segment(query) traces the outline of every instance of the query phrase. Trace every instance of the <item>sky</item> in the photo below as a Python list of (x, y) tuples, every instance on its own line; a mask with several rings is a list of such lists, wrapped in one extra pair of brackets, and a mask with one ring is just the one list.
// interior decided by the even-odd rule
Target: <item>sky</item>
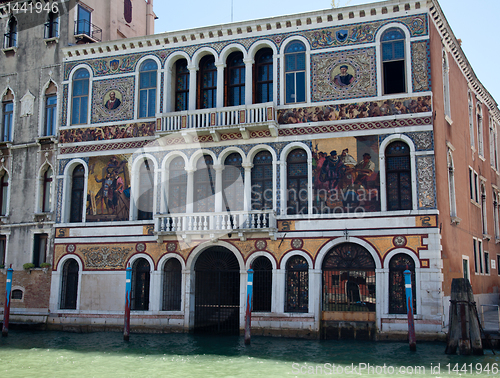
[[(235, 22), (326, 9), (331, 8), (331, 0), (212, 0), (208, 2), (199, 0), (179, 1), (154, 0), (154, 11), (159, 18), (155, 24), (155, 33), (174, 31), (206, 26), (230, 23), (231, 19)], [(474, 2), (470, 0), (439, 0), (442, 9), (456, 37), (462, 39), (462, 47), (477, 77), (495, 99), (500, 104), (500, 74), (495, 62), (500, 62), (500, 50), (496, 39), (500, 33), (500, 22), (498, 15), (500, 8), (500, 0), (478, 0)], [(340, 0), (340, 6), (350, 6), (377, 2), (381, 1), (353, 0)]]

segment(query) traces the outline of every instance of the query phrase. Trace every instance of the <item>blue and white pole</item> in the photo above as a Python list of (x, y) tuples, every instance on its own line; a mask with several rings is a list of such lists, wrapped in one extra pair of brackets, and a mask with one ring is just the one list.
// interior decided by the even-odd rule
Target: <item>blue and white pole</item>
[(245, 336), (244, 341), (245, 345), (249, 345), (251, 340), (251, 308), (252, 304), (253, 286), (253, 275), (254, 271), (251, 269), (248, 270), (247, 294), (246, 316), (245, 317)]
[(12, 278), (13, 274), (12, 263), (7, 271), (6, 290), (5, 304), (4, 307), (4, 315), (2, 331), (2, 336), (7, 337), (8, 335), (9, 322), (10, 312), (10, 302), (12, 283)]
[(132, 269), (130, 265), (130, 263), (126, 269), (126, 293), (125, 304), (124, 327), (124, 339), (125, 341), (129, 341), (130, 328), (130, 317), (131, 295), (131, 287)]
[(414, 321), (413, 310), (413, 297), (411, 279), (411, 273), (409, 270), (405, 270), (404, 273), (405, 284), (406, 296), (407, 309), (408, 319), (408, 337), (409, 341), (410, 351), (416, 351), (416, 341)]

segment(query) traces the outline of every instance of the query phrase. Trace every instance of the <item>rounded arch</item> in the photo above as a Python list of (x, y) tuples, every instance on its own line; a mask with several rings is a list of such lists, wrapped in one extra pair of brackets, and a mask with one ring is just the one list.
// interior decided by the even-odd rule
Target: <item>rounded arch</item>
[(241, 148), (234, 146), (230, 146), (232, 147), (228, 147), (221, 152), (219, 153), (218, 162), (219, 164), (223, 165), (227, 156), (228, 156), (232, 153), (237, 153), (241, 155), (243, 164), (247, 164), (247, 158), (244, 152)]
[(78, 265), (79, 269), (79, 272), (82, 272), (84, 270), (84, 266), (83, 262), (79, 256), (75, 254), (67, 254), (63, 256), (57, 261), (56, 270), (56, 272), (62, 274), (62, 272), (64, 265), (68, 260), (72, 259), (76, 261)]
[(369, 243), (362, 239), (354, 237), (349, 237), (349, 239), (342, 238), (338, 238), (330, 241), (321, 247), (316, 257), (315, 262), (315, 269), (322, 270), (323, 263), (324, 259), (330, 250), (336, 246), (341, 244), (348, 243), (357, 244), (365, 248), (371, 255), (375, 263), (375, 269), (382, 269), (382, 263), (379, 255), (373, 246)]
[(125, 265), (128, 267), (128, 266), (133, 267), (134, 263), (138, 260), (142, 258), (146, 260), (149, 264), (150, 268), (150, 274), (151, 272), (152, 274), (155, 269), (155, 265), (153, 260), (150, 255), (149, 255), (145, 253), (137, 253), (131, 256), (130, 256)]
[(395, 256), (399, 254), (404, 254), (408, 256), (414, 261), (415, 267), (417, 269), (421, 268), (420, 261), (417, 256), (412, 250), (405, 248), (395, 248), (391, 250), (384, 256), (383, 264), (383, 268), (385, 269), (389, 269), (390, 260)]
[(391, 143), (395, 141), (403, 141), (409, 146), (410, 150), (410, 154), (414, 154), (416, 150), (415, 151), (415, 146), (412, 140), (407, 136), (403, 134), (392, 134), (385, 138), (380, 145), (379, 149), (380, 153), (380, 159), (385, 158), (385, 151), (387, 146)]
[[(376, 31), (375, 36), (375, 42), (379, 43), (381, 42), (381, 38), (385, 31), (390, 30), (388, 29), (394, 28), (401, 29), (405, 35), (405, 41), (409, 41), (411, 37), (411, 34), (409, 29), (407, 25), (401, 22), (391, 22), (382, 26)], [(405, 51), (406, 54), (409, 51)]]
[(187, 260), (186, 264), (186, 268), (190, 270), (190, 271), (194, 271), (195, 266), (197, 260), (201, 254), (201, 253), (210, 248), (216, 246), (225, 248), (232, 252), (235, 256), (242, 271), (245, 267), (245, 263), (242, 256), (240, 251), (233, 245), (227, 242), (219, 241), (216, 243), (208, 242), (208, 241), (199, 245), (195, 248), (193, 250), (190, 254)]
[(199, 64), (201, 60), (204, 56), (211, 55), (215, 58), (215, 62), (218, 62), (218, 54), (216, 50), (212, 48), (208, 47), (203, 47), (199, 49), (193, 54), (191, 61), (192, 66), (193, 66), (197, 69), (199, 69)]
[(157, 56), (148, 54), (141, 57), (137, 62), (135, 67), (135, 71), (138, 73), (139, 73), (141, 65), (146, 61), (148, 60), (152, 60), (156, 62), (157, 66), (157, 70), (160, 71), (162, 66), (162, 62), (161, 61)]
[(247, 158), (247, 162), (251, 164), (253, 164), (253, 160), (255, 156), (258, 153), (262, 151), (266, 151), (270, 152), (273, 158), (273, 162), (277, 162), (278, 158), (275, 150), (269, 146), (264, 144), (260, 144), (255, 146), (248, 152)]
[[(71, 193), (73, 177), (73, 172), (75, 168), (81, 164), (84, 168), (85, 175), (84, 176), (84, 193), (87, 193), (88, 175), (88, 165), (86, 161), (79, 158), (77, 158), (72, 160), (65, 166), (63, 174), (63, 196), (62, 217), (63, 223), (69, 222), (70, 215), (71, 199)], [(86, 221), (85, 220), (86, 212), (82, 212), (83, 217), (82, 222)]]
[[(89, 78), (90, 82), (93, 80), (94, 76), (93, 71), (89, 64), (85, 63), (81, 63), (72, 68), (72, 69), (69, 74), (68, 79), (71, 83), (73, 81), (73, 77), (77, 71), (83, 68), (83, 69), (87, 70), (89, 74)], [(89, 86), (89, 92), (90, 90), (90, 84)], [(71, 91), (67, 92), (70, 93), (71, 93)]]
[(229, 55), (234, 52), (241, 52), (243, 55), (243, 60), (247, 59), (248, 55), (248, 54), (244, 46), (239, 43), (232, 43), (224, 47), (220, 54), (219, 59), (216, 63), (225, 63)]
[(133, 160), (131, 165), (131, 169), (132, 173), (137, 172), (140, 168), (140, 166), (144, 160), (145, 159), (147, 159), (153, 162), (154, 170), (157, 171), (158, 169), (158, 163), (153, 155), (148, 153), (142, 153), (144, 154), (137, 155)]
[(278, 50), (275, 43), (270, 40), (260, 40), (255, 42), (249, 47), (248, 54), (247, 53), (248, 58), (250, 58), (255, 59), (255, 55), (256, 55), (258, 51), (264, 48), (271, 48), (273, 52), (273, 56), (278, 54)]
[(204, 155), (209, 155), (212, 157), (214, 164), (218, 164), (218, 159), (213, 151), (212, 151), (205, 149), (199, 149), (193, 153), (189, 160), (189, 165), (185, 167), (190, 169), (194, 169), (196, 168), (197, 161)]
[(245, 265), (246, 270), (250, 269), (253, 262), (259, 257), (265, 257), (269, 259), (272, 265), (273, 270), (277, 269), (278, 264), (274, 255), (266, 251), (256, 251), (249, 255), (246, 260)]
[(191, 58), (186, 52), (182, 51), (175, 51), (167, 57), (164, 66), (165, 69), (168, 70), (172, 69), (177, 61), (181, 59), (186, 59), (188, 68), (190, 66), (192, 61)]
[(309, 147), (305, 143), (299, 142), (293, 142), (288, 144), (287, 144), (283, 149), (280, 156), (280, 160), (283, 162), (286, 162), (287, 157), (290, 152), (295, 149), (300, 148), (304, 149), (307, 153), (308, 161), (312, 159), (312, 153)]
[(163, 255), (162, 255), (157, 264), (156, 268), (156, 270), (161, 271), (162, 271), (166, 262), (171, 259), (176, 259), (180, 262), (181, 266), (181, 269), (184, 270), (186, 269), (186, 264), (183, 258), (179, 254), (175, 253), (168, 252)]
[(311, 49), (309, 40), (302, 36), (298, 35), (294, 35), (287, 38), (283, 41), (282, 42), (280, 48), (280, 54), (284, 54), (286, 48), (288, 44), (295, 41), (299, 41), (303, 43), (305, 47), (305, 52), (309, 54)]
[(161, 163), (161, 168), (162, 172), (168, 170), (170, 165), (171, 161), (178, 157), (182, 157), (184, 161), (185, 165), (185, 167), (187, 167), (189, 163), (189, 159), (186, 154), (182, 151), (171, 151), (164, 157)]
[(313, 269), (314, 263), (310, 255), (307, 253), (303, 251), (297, 250), (292, 250), (290, 251), (289, 251), (284, 254), (279, 262), (279, 268), (282, 269), (286, 269), (286, 265), (289, 259), (294, 256), (298, 255), (304, 257), (306, 260), (308, 264), (308, 270)]

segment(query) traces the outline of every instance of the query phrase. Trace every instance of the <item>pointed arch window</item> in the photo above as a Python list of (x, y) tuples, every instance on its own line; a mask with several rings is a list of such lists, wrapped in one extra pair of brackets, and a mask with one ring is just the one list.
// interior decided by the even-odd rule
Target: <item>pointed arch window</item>
[(52, 208), (52, 194), (51, 196), (52, 191), (53, 171), (51, 167), (48, 167), (45, 171), (43, 175), (42, 191), (41, 202), (41, 208), (42, 212), (50, 212)]
[(271, 312), (272, 286), (272, 263), (266, 256), (260, 256), (255, 259), (251, 267), (254, 271), (253, 280), (253, 297), (252, 312)]
[(448, 174), (449, 193), (450, 203), (450, 216), (452, 217), (457, 217), (456, 202), (455, 189), (454, 166), (452, 154), (450, 150), (448, 150), (447, 158)]
[(263, 48), (257, 52), (255, 59), (254, 88), (254, 103), (264, 103), (273, 101), (273, 50), (270, 48)]
[(198, 159), (194, 176), (194, 212), (211, 212), (215, 211), (215, 171), (213, 167), (213, 158), (209, 155), (205, 155), (199, 159)]
[(86, 69), (80, 68), (82, 69), (77, 70), (73, 78), (72, 101), (72, 115), (71, 124), (86, 124), (87, 122), (88, 105), (90, 73)]
[(381, 39), (383, 74), (383, 85), (384, 83), (383, 94), (389, 94), (402, 93), (406, 92), (406, 79), (405, 70), (406, 66), (405, 61), (405, 35), (402, 29), (396, 28), (391, 28), (384, 32)]
[(285, 305), (285, 312), (308, 312), (308, 287), (309, 283), (308, 276), (308, 271), (309, 267), (305, 258), (301, 256), (293, 256), (287, 261), (286, 268), (286, 288), (285, 296), (286, 300)]
[(76, 260), (72, 259), (68, 259), (64, 264), (63, 269), (61, 291), (60, 309), (76, 309), (77, 307), (78, 284), (79, 278), (79, 266)]
[(14, 97), (11, 91), (9, 89), (2, 99), (2, 118), (1, 133), (0, 137), (2, 142), (11, 141), (12, 135), (13, 123), (14, 101)]
[(12, 48), (17, 46), (17, 21), (15, 17), (11, 16), (8, 22), (7, 31), (4, 35), (4, 48)]
[(150, 265), (148, 261), (143, 258), (138, 258), (134, 263), (132, 269), (132, 279), (131, 306), (131, 310), (140, 311), (147, 311), (149, 308), (150, 284)]
[(45, 106), (44, 123), (43, 136), (50, 136), (55, 135), (55, 130), (57, 115), (57, 89), (56, 85), (51, 81), (48, 87), (45, 92)]
[(44, 33), (44, 38), (46, 39), (55, 38), (59, 37), (58, 32), (59, 14), (56, 12), (49, 12), (48, 14), (47, 21), (45, 24)]
[(9, 175), (4, 170), (4, 172), (0, 179), (0, 191), (1, 189), (0, 198), (0, 216), (6, 216), (7, 214), (7, 208), (9, 189)]
[(253, 160), (253, 165), (251, 173), (252, 187), (252, 210), (264, 210), (273, 208), (273, 161), (272, 154), (268, 151), (264, 150), (257, 153)]
[(478, 103), (476, 111), (477, 123), (478, 146), (478, 152), (479, 156), (484, 156), (484, 151), (483, 130), (483, 122), (482, 109), (481, 104)]
[(149, 159), (144, 159), (139, 169), (139, 182), (138, 188), (139, 190), (137, 204), (137, 220), (153, 220), (153, 209), (154, 187), (154, 167)]
[(199, 109), (216, 108), (217, 77), (217, 68), (215, 65), (215, 58), (210, 55), (202, 58), (200, 62), (200, 67), (198, 89), (198, 104), (197, 108)]
[(412, 210), (412, 181), (411, 174), (410, 151), (409, 146), (405, 143), (401, 141), (396, 141), (388, 145), (385, 152), (386, 162), (386, 175), (387, 207), (389, 211), (398, 210)]
[(186, 211), (187, 179), (187, 175), (185, 169), (185, 163), (183, 158), (179, 156), (172, 160), (169, 166), (169, 177), (168, 208), (168, 213), (183, 213)]
[(244, 170), (242, 166), (242, 156), (238, 153), (232, 153), (224, 160), (224, 169), (222, 173), (223, 179), (223, 195), (224, 207), (226, 211), (234, 211), (243, 210), (244, 196)]
[(85, 179), (85, 170), (83, 165), (80, 164), (74, 168), (72, 176), (71, 194), (70, 207), (70, 222), (82, 222), (83, 220), (84, 189)]
[(473, 100), (470, 90), (468, 93), (468, 105), (469, 119), (470, 137), (470, 141), (471, 147), (474, 147), (475, 143), (474, 132), (474, 109)]
[(227, 57), (226, 82), (226, 106), (236, 106), (245, 104), (245, 64), (243, 61), (243, 52), (233, 52)]
[(287, 214), (291, 215), (300, 214), (308, 214), (308, 173), (307, 154), (305, 150), (299, 148), (294, 150), (288, 154), (287, 159)]
[(450, 95), (449, 70), (450, 70), (447, 56), (446, 51), (443, 50), (443, 54), (442, 61), (443, 66), (442, 71), (443, 69), (443, 82), (444, 104), (444, 109), (445, 115), (449, 117), (451, 120), (451, 114)]
[(296, 103), (305, 102), (306, 98), (306, 49), (304, 44), (299, 41), (292, 41), (285, 47), (285, 103)]
[(189, 79), (190, 75), (189, 71), (187, 67), (187, 59), (181, 59), (176, 62), (175, 68), (176, 72), (175, 87), (175, 111), (184, 111), (188, 110), (189, 98)]
[(405, 270), (409, 270), (411, 274), (411, 280), (413, 303), (413, 310), (416, 315), (416, 291), (415, 268), (415, 264), (412, 258), (405, 254), (400, 253), (392, 257), (389, 264), (389, 314), (407, 314), (406, 295), (404, 272)]
[(156, 101), (157, 79), (157, 75), (158, 65), (154, 60), (148, 59), (141, 64), (139, 71), (139, 118), (143, 118), (154, 117), (156, 113)]
[(164, 265), (163, 276), (163, 298), (162, 311), (181, 311), (181, 292), (182, 270), (181, 264), (178, 260), (174, 258), (170, 258)]

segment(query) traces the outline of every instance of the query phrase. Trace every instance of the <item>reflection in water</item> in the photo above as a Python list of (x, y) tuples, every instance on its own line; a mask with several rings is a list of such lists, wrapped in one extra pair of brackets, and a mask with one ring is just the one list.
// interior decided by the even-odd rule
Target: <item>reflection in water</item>
[[(491, 355), (491, 351), (485, 351), (486, 356), (449, 356), (444, 354), (445, 343), (419, 343), (415, 353), (410, 353), (408, 343), (344, 341), (326, 341), (254, 337), (250, 346), (245, 346), (243, 338), (235, 337), (194, 336), (189, 334), (132, 334), (130, 343), (123, 342), (121, 333), (98, 333), (78, 334), (58, 332), (29, 332), (11, 331), (8, 338), (0, 338), (0, 377), (119, 377), (133, 376), (148, 377), (164, 376), (175, 377), (269, 377), (300, 376), (300, 368), (305, 373), (309, 368), (329, 364), (358, 366), (362, 364), (395, 366), (396, 373), (388, 376), (402, 376), (396, 372), (402, 366), (425, 366), (425, 374), (418, 374), (419, 377), (448, 376), (446, 364), (452, 367), (456, 364), (500, 364), (500, 357)], [(431, 374), (430, 367), (441, 363), (441, 375)]]

